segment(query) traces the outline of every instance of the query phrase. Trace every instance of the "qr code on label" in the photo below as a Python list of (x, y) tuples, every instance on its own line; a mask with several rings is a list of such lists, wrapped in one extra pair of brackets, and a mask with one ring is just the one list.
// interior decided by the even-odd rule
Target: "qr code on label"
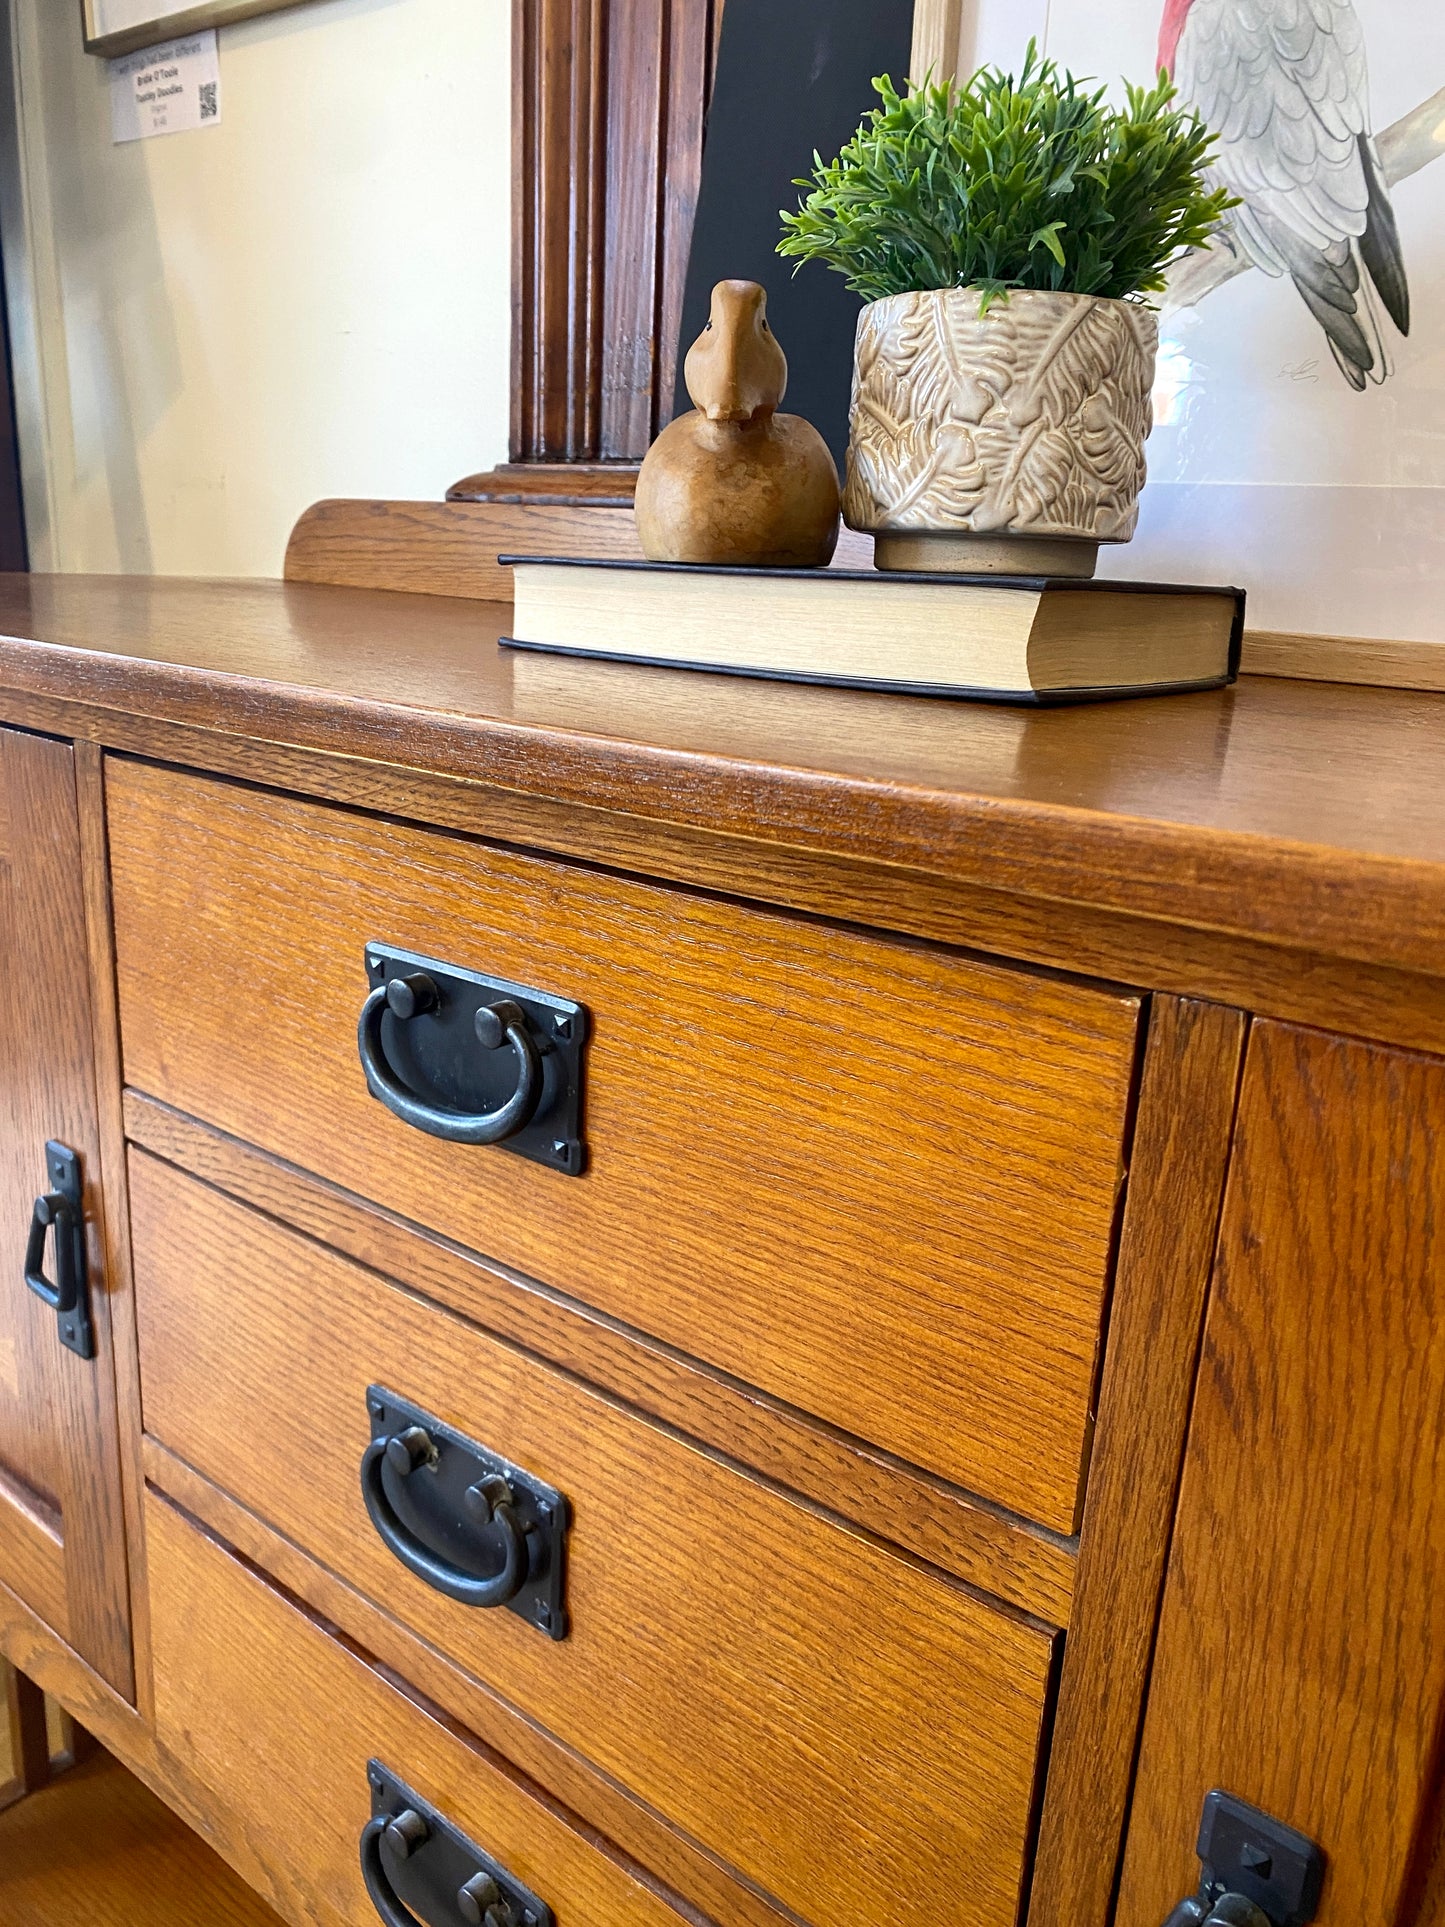
[(214, 80), (201, 83), (198, 88), (199, 117), (201, 121), (218, 117), (219, 112), (218, 101), (218, 83)]

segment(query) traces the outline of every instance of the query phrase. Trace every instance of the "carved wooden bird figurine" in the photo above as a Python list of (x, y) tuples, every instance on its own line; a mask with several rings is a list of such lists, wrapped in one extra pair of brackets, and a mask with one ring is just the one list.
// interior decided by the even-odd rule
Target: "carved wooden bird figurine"
[(710, 321), (687, 355), (683, 374), (695, 409), (673, 421), (652, 444), (639, 475), (634, 509), (644, 555), (654, 561), (785, 567), (825, 566), (832, 557), (838, 536), (839, 486), (835, 464), (821, 435), (804, 418), (776, 413), (786, 388), (787, 361), (766, 320), (766, 291), (754, 282), (731, 280), (718, 283), (712, 292)]

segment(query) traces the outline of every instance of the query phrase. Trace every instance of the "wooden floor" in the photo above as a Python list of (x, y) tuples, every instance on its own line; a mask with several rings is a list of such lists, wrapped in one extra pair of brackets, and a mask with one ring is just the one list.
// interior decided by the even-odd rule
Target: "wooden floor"
[(0, 1922), (5, 1927), (202, 1927), (282, 1927), (278, 1917), (235, 1876), (219, 1857), (111, 1757), (100, 1752), (0, 1815)]

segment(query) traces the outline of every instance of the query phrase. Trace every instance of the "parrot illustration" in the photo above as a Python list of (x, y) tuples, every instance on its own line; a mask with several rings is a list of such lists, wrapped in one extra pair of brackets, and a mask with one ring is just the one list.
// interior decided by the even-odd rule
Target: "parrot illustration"
[(1242, 203), (1228, 216), (1228, 238), (1248, 260), (1276, 278), (1287, 273), (1327, 337), (1335, 361), (1356, 391), (1391, 372), (1378, 307), (1383, 308), (1403, 336), (1409, 334), (1409, 291), (1398, 228), (1370, 124), (1365, 37), (1352, 0), (1166, 0), (1159, 42), (1159, 64), (1217, 137), (1213, 172)]

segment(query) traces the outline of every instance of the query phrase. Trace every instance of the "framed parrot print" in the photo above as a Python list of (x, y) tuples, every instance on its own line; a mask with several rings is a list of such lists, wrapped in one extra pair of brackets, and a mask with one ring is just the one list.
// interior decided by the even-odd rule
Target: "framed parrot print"
[(1217, 136), (1214, 168), (1239, 201), (1216, 245), (1178, 265), (1164, 298), (1149, 481), (1136, 542), (1109, 557), (1108, 573), (1190, 580), (1240, 580), (1249, 591), (1252, 631), (1441, 644), (1445, 671), (1445, 7), (1432, 0), (1089, 0), (975, 0), (964, 8), (959, 62), (1017, 64), (1031, 36), (1079, 76), (1143, 81), (1162, 65)]

